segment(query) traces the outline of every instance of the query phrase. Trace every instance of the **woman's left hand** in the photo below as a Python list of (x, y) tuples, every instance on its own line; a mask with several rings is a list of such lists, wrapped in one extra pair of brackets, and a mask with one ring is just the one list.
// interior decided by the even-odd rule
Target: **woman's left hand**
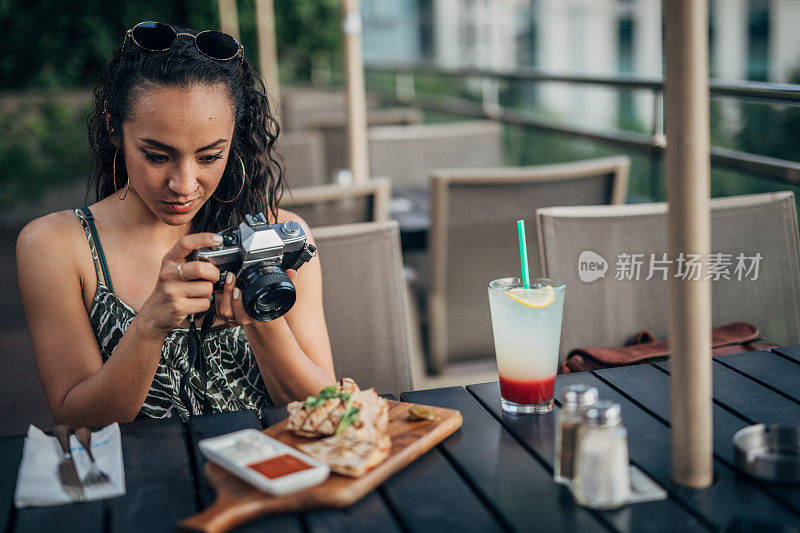
[[(227, 272), (223, 292), (215, 299), (216, 303), (217, 315), (230, 327), (243, 326), (258, 322), (248, 314), (243, 304), (241, 296), (241, 290), (236, 287), (236, 276), (231, 272)], [(287, 269), (286, 272), (292, 283), (297, 276), (297, 271), (292, 269)]]

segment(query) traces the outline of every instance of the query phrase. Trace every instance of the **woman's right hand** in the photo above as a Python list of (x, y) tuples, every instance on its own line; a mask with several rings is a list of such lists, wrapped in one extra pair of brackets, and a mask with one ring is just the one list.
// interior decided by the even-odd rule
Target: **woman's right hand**
[(163, 258), (155, 288), (143, 305), (137, 316), (148, 326), (161, 333), (165, 333), (181, 325), (188, 315), (204, 312), (210, 308), (213, 286), (220, 276), (219, 268), (205, 261), (186, 261), (186, 257), (193, 251), (200, 248), (219, 246), (222, 242), (222, 237), (213, 233), (197, 233), (183, 236)]

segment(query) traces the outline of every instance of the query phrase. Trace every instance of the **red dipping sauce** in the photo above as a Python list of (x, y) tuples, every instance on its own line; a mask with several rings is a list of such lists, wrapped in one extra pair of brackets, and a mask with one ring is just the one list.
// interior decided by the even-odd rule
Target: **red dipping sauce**
[(505, 378), (501, 375), (499, 378), (502, 397), (506, 400), (521, 404), (538, 404), (552, 399), (554, 392), (555, 376), (541, 380), (522, 381)]
[(258, 472), (268, 478), (273, 479), (304, 470), (314, 468), (291, 454), (283, 454), (263, 461), (247, 465), (250, 468)]

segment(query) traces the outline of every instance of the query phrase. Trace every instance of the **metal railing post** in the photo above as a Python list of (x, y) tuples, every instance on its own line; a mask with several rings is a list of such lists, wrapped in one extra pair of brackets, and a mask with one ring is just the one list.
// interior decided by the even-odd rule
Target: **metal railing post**
[(482, 80), (482, 108), (487, 115), (491, 117), (496, 117), (501, 113), (501, 108), (499, 102), (499, 84), (497, 79), (488, 77), (484, 77)]
[(413, 100), (415, 96), (415, 82), (413, 73), (407, 73), (395, 72), (395, 94), (399, 102), (407, 102)]
[(652, 92), (653, 99), (652, 112), (651, 133), (650, 137), (652, 148), (649, 152), (649, 165), (650, 195), (652, 201), (660, 201), (661, 179), (661, 167), (663, 159), (662, 155), (666, 144), (666, 138), (664, 134), (663, 123), (663, 93), (657, 89), (653, 89)]
[[(650, 161), (649, 177), (651, 194), (660, 195), (660, 170), (666, 143), (664, 134), (663, 105), (663, 79), (626, 76), (609, 77), (556, 75), (525, 68), (511, 72), (464, 68), (444, 68), (423, 64), (406, 64), (402, 65), (368, 65), (367, 70), (395, 73), (398, 77), (407, 76), (411, 79), (418, 73), (460, 77), (476, 77), (495, 82), (493, 90), (487, 85), (482, 86), (482, 98), (480, 106), (460, 98), (436, 99), (417, 92), (402, 94), (414, 84), (397, 79), (394, 91), (384, 94), (384, 100), (431, 110), (476, 117), (490, 117), (501, 122), (601, 142), (638, 151), (647, 155)], [(531, 116), (513, 109), (502, 108), (498, 102), (500, 81), (555, 82), (569, 84), (605, 86), (629, 90), (649, 90), (654, 94), (652, 128), (646, 133), (618, 130), (603, 130), (565, 124)], [(758, 174), (759, 178), (796, 186), (800, 185), (800, 162), (776, 158), (719, 147), (710, 147), (711, 163), (741, 172)], [(737, 82), (709, 80), (709, 94), (711, 98), (726, 98), (768, 105), (800, 107), (800, 85), (782, 84), (766, 82)]]

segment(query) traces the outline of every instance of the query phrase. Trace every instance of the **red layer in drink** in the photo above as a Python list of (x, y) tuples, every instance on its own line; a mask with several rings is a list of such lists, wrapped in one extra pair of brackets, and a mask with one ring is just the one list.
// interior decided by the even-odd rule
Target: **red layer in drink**
[(521, 404), (535, 404), (547, 401), (553, 398), (555, 380), (555, 376), (540, 380), (517, 380), (499, 377), (502, 397), (506, 400)]

